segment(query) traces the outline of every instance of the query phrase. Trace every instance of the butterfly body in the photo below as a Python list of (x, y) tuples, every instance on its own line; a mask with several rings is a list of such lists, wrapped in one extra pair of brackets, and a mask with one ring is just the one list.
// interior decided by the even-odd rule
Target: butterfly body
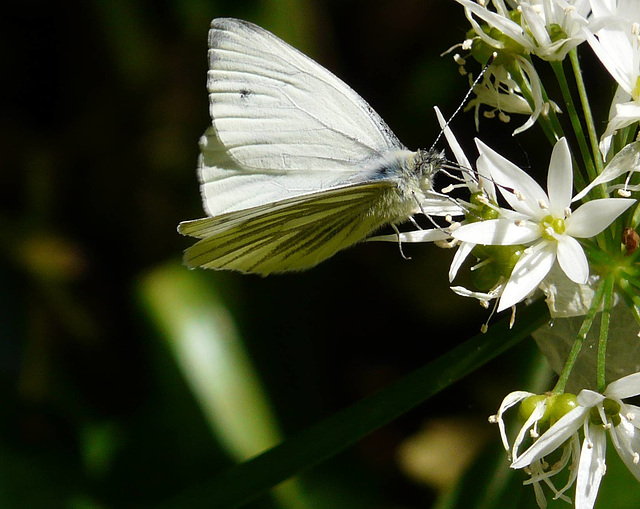
[(401, 222), (418, 213), (441, 215), (457, 210), (456, 206), (432, 190), (432, 176), (443, 163), (443, 156), (433, 151), (409, 151), (370, 106), (347, 85), (321, 66), (264, 29), (245, 21), (223, 18), (213, 21), (209, 36), (209, 68), (207, 82), (212, 123), (201, 139), (198, 170), (204, 207), (210, 217), (181, 223), (178, 232), (201, 239), (184, 252), (187, 266), (234, 270), (263, 274), (306, 269), (331, 256), (341, 249), (364, 239), (383, 225)]

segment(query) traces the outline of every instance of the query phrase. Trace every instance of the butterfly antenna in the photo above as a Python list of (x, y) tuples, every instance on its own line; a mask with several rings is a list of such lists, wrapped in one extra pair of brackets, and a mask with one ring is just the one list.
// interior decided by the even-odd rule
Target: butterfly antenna
[(430, 152), (434, 150), (436, 145), (444, 133), (444, 131), (449, 125), (454, 118), (464, 106), (468, 100), (474, 89), (483, 77), (490, 66), (493, 62), (497, 56), (497, 52), (494, 52), (490, 57), (480, 73), (471, 86), (465, 95), (463, 99), (457, 108), (447, 121), (444, 126), (441, 130), (431, 147)]

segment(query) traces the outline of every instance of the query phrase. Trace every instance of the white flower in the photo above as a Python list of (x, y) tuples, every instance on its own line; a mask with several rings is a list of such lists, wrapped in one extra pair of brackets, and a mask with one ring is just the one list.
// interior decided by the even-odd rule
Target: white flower
[(507, 123), (510, 119), (507, 113), (513, 113), (533, 116), (534, 112), (527, 100), (523, 97), (517, 84), (505, 70), (501, 67), (491, 66), (487, 71), (481, 82), (474, 87), (473, 91), (477, 96), (469, 101), (467, 109), (474, 108), (476, 129), (479, 130), (479, 110), (481, 105), (489, 106), (492, 109), (483, 113), (486, 118), (493, 118), (498, 111), (499, 119)]
[(591, 0), (593, 24), (599, 23), (605, 26), (596, 31), (596, 35), (585, 31), (588, 41), (598, 58), (616, 81), (619, 87), (611, 106), (609, 123), (601, 139), (600, 147), (605, 156), (609, 149), (612, 135), (618, 130), (640, 120), (640, 43), (639, 39), (640, 3), (636, 0)]
[[(589, 11), (588, 0), (508, 0), (508, 7), (503, 0), (482, 1), (466, 0), (457, 0), (464, 8), (475, 35), (462, 44), (463, 49), (468, 49), (481, 62), (492, 50), (497, 50), (498, 56), (487, 72), (481, 83), (473, 88), (477, 96), (470, 104), (476, 107), (476, 124), (478, 124), (478, 109), (482, 103), (493, 109), (484, 114), (490, 116), (497, 111), (501, 120), (509, 121), (508, 113), (519, 113), (530, 114), (529, 119), (512, 134), (518, 134), (532, 126), (538, 117), (550, 108), (561, 111), (554, 102), (545, 103), (540, 79), (528, 55), (534, 54), (546, 60), (562, 60), (570, 50), (585, 40), (585, 28), (588, 24), (586, 17)], [(487, 6), (492, 4), (494, 11)]]
[(477, 139), (476, 143), (482, 158), (486, 159), (491, 178), (513, 210), (500, 209), (500, 218), (462, 225), (451, 233), (453, 237), (464, 242), (487, 245), (524, 245), (528, 246), (517, 262), (501, 295), (498, 312), (518, 303), (534, 291), (549, 272), (557, 260), (561, 268), (570, 280), (579, 284), (585, 284), (589, 276), (589, 265), (583, 249), (576, 239), (593, 237), (602, 231), (636, 200), (607, 198), (589, 201), (572, 213), (570, 208), (573, 182), (571, 158), (567, 142), (563, 138), (556, 143), (551, 156), (546, 193), (530, 176)]
[[(535, 394), (523, 391), (516, 391), (508, 395), (503, 401), (496, 416), (490, 416), (489, 421), (498, 424), (503, 445), (510, 460), (518, 458), (518, 450), (527, 437), (532, 437), (536, 438), (540, 436), (540, 427), (548, 425), (551, 412), (550, 406), (561, 407), (565, 409), (576, 406), (565, 403), (571, 400), (575, 401), (575, 396), (569, 394), (557, 396), (536, 396)], [(577, 431), (570, 435), (570, 440), (563, 445), (562, 454), (559, 460), (550, 467), (543, 456), (534, 458), (525, 468), (531, 478), (523, 483), (533, 485), (537, 503), (542, 508), (546, 507), (546, 499), (540, 483), (546, 484), (554, 494), (554, 499), (560, 498), (568, 502), (571, 500), (563, 494), (574, 483), (577, 473), (577, 464), (580, 456), (579, 437)], [(537, 402), (514, 440), (514, 445), (510, 446), (507, 436), (503, 415), (506, 410), (522, 402), (528, 398), (536, 398)], [(570, 460), (572, 464), (571, 474), (564, 487), (559, 490), (554, 485), (552, 477), (559, 473), (568, 465)], [(557, 403), (560, 398), (564, 398), (563, 403)]]
[(607, 183), (625, 174), (629, 174), (624, 184), (617, 184), (607, 189), (607, 193), (615, 189), (620, 189), (622, 193), (640, 190), (639, 186), (635, 185), (629, 185), (628, 182), (634, 172), (640, 172), (640, 142), (636, 141), (631, 143), (626, 146), (615, 155), (600, 174), (587, 186), (572, 199), (576, 201), (587, 195), (594, 187)]
[(501, 38), (497, 38), (483, 29), (473, 16), (476, 16), (523, 48), (526, 52), (534, 54), (545, 60), (562, 60), (569, 51), (584, 41), (586, 36), (584, 28), (588, 23), (586, 17), (589, 11), (589, 4), (587, 0), (513, 0), (508, 3), (514, 8), (510, 10), (503, 0), (491, 0), (496, 12), (489, 10), (485, 5), (469, 0), (456, 0), (465, 7), (465, 12), (477, 36), (494, 48), (514, 50), (513, 44)]
[[(589, 390), (582, 390), (577, 397), (577, 406), (565, 414), (554, 423), (521, 454), (517, 453), (526, 436), (536, 429), (546, 411), (547, 399), (540, 401), (519, 433), (513, 447), (511, 469), (529, 468), (532, 473), (532, 482), (548, 479), (545, 475), (545, 471), (538, 468), (545, 457), (561, 447), (572, 447), (574, 451), (564, 451), (563, 457), (568, 456), (573, 458), (574, 468), (567, 486), (555, 494), (561, 494), (576, 478), (575, 509), (591, 509), (594, 505), (601, 480), (606, 471), (605, 457), (606, 447), (606, 435), (608, 430), (613, 445), (622, 460), (636, 478), (640, 481), (640, 407), (624, 403), (623, 399), (640, 395), (640, 373), (634, 373), (611, 383), (602, 394)], [(504, 399), (509, 403), (501, 407), (502, 412), (494, 419), (500, 424), (503, 410), (528, 397), (528, 393), (512, 393)], [(579, 455), (573, 445), (580, 429), (583, 429), (584, 438)], [(501, 433), (505, 442), (503, 430), (505, 425), (502, 422)], [(555, 467), (552, 476), (559, 471)], [(568, 459), (560, 463), (568, 464)]]
[(561, 269), (555, 264), (550, 272), (540, 284), (539, 288), (545, 296), (547, 305), (552, 318), (563, 318), (586, 315), (589, 310), (594, 296), (595, 296), (597, 284), (600, 279), (598, 276), (591, 275), (587, 284), (578, 284), (571, 281)]
[(478, 116), (480, 104), (488, 106), (493, 109), (485, 113), (485, 117), (491, 117), (497, 110), (500, 120), (507, 122), (511, 119), (506, 113), (529, 114), (529, 119), (514, 131), (514, 136), (532, 127), (539, 116), (547, 107), (552, 107), (557, 111), (561, 110), (553, 103), (545, 107), (540, 79), (534, 66), (527, 59), (515, 53), (512, 58), (517, 65), (511, 67), (514, 72), (520, 73), (522, 81), (526, 85), (527, 91), (533, 102), (533, 108), (525, 98), (520, 88), (511, 75), (504, 67), (495, 63), (488, 68), (482, 81), (474, 87), (475, 98), (469, 102), (469, 108), (475, 106), (475, 115), (476, 129), (480, 129)]

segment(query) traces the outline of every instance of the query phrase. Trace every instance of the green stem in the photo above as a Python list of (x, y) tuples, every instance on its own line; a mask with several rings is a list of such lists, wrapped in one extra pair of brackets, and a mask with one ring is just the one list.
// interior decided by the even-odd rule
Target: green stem
[(630, 309), (637, 323), (640, 325), (640, 296), (639, 298), (636, 294), (635, 296), (631, 298), (631, 305), (629, 305), (629, 309)]
[(576, 362), (585, 339), (592, 325), (593, 321), (603, 299), (605, 285), (601, 283), (598, 287), (591, 303), (591, 305), (579, 330), (562, 372), (552, 392), (558, 394), (563, 393), (572, 370)]
[(211, 472), (208, 481), (200, 481), (190, 489), (171, 500), (167, 500), (161, 507), (172, 508), (178, 507), (227, 509), (245, 504), (267, 490), (293, 475), (297, 474), (340, 452), (376, 429), (414, 408), (517, 343), (549, 320), (545, 302), (541, 300), (519, 311), (518, 318), (513, 328), (509, 329), (507, 321), (499, 322), (492, 326), (486, 334), (481, 334), (460, 345), (374, 394), (363, 399), (245, 462), (223, 471)]
[[(599, 148), (598, 139), (595, 124), (589, 102), (581, 70), (576, 47), (569, 52), (570, 59), (583, 112), (591, 146), (592, 154), (597, 174), (601, 174), (604, 167), (603, 160)], [(604, 189), (600, 188), (600, 197), (604, 197)]]
[(618, 281), (618, 285), (621, 291), (620, 294), (626, 303), (637, 323), (640, 325), (640, 296), (637, 288), (624, 278), (620, 278)]
[[(572, 98), (568, 82), (563, 67), (562, 62), (558, 61), (552, 61), (550, 63), (559, 84), (568, 113), (578, 144), (587, 173), (589, 179), (594, 180), (597, 174), (592, 158), (591, 152), (587, 142), (585, 134)], [(574, 168), (574, 174), (579, 173), (579, 168)]]
[(601, 320), (597, 359), (597, 382), (598, 392), (603, 392), (606, 386), (606, 356), (611, 310), (613, 303), (613, 291), (615, 279), (614, 273), (609, 273), (601, 285), (604, 289), (604, 298), (603, 296), (604, 305)]

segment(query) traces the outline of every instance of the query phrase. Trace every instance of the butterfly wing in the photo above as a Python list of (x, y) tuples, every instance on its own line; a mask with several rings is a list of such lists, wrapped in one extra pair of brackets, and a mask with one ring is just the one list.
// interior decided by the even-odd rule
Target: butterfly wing
[(207, 83), (212, 125), (201, 139), (199, 170), (204, 207), (211, 216), (279, 201), (297, 195), (302, 195), (369, 180), (366, 167), (376, 168), (391, 151), (407, 151), (377, 113), (351, 88), (317, 63), (264, 29), (245, 21), (224, 18), (213, 20), (209, 34), (209, 67)]
[(180, 223), (179, 233), (202, 239), (185, 251), (184, 259), (187, 266), (235, 270), (266, 275), (270, 273), (304, 269), (313, 266), (344, 248), (363, 239), (377, 228), (394, 219), (384, 212), (390, 209), (384, 205), (397, 195), (394, 186), (385, 181), (348, 186), (227, 213), (222, 215)]

